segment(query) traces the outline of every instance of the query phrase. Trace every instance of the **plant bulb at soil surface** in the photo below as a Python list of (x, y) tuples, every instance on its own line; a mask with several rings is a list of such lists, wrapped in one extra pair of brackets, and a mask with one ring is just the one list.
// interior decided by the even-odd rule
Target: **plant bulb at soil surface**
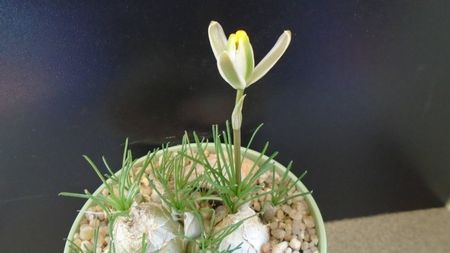
[(142, 252), (143, 234), (147, 237), (145, 240), (147, 244), (147, 249), (146, 253), (160, 252), (163, 253), (173, 253), (184, 252), (183, 240), (178, 235), (183, 232), (180, 224), (172, 219), (170, 215), (163, 210), (160, 206), (154, 204), (144, 203), (140, 204), (134, 204), (131, 209), (128, 217), (118, 217), (114, 224), (113, 235), (113, 239), (115, 243), (116, 252), (123, 253), (131, 253)]
[(192, 239), (199, 237), (202, 232), (202, 226), (201, 222), (197, 216), (190, 212), (188, 212), (184, 214), (184, 234), (187, 238)]
[(266, 225), (263, 224), (258, 216), (255, 216), (255, 211), (250, 208), (248, 204), (244, 204), (237, 213), (228, 215), (222, 222), (220, 222), (216, 228), (218, 230), (222, 229), (228, 226), (239, 222), (245, 220), (236, 230), (226, 237), (224, 239), (221, 243), (219, 247), (220, 250), (225, 250), (229, 248), (233, 248), (241, 244), (239, 249), (233, 252), (236, 253), (258, 253), (262, 252), (261, 248), (263, 244), (269, 241), (269, 231)]

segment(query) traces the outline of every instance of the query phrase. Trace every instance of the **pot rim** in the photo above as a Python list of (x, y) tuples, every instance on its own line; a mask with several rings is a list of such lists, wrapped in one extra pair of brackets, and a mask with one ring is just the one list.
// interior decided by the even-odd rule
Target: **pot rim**
[[(318, 244), (318, 248), (320, 253), (327, 253), (327, 242), (324, 222), (319, 208), (317, 204), (311, 194), (308, 194), (303, 197), (307, 203), (309, 207), (310, 215), (314, 217), (316, 231), (318, 235), (319, 240)], [(88, 199), (84, 204), (80, 210), (72, 225), (66, 240), (64, 249), (64, 253), (70, 253), (70, 244), (67, 239), (72, 239), (78, 228), (85, 211), (91, 206), (93, 200)], [(241, 147), (242, 153), (244, 157), (254, 161), (261, 153), (256, 151), (249, 148)], [(276, 171), (281, 174), (288, 169), (285, 166), (273, 159), (274, 166), (276, 167)], [(308, 192), (308, 190), (304, 184), (299, 180), (296, 185), (297, 189), (298, 189), (302, 192)], [(104, 187), (104, 184), (101, 184), (92, 195), (96, 195), (100, 194)], [(176, 145), (168, 148), (169, 151), (175, 151), (180, 149), (182, 145)], [(289, 170), (289, 176), (292, 180), (296, 180), (298, 178)], [(214, 150), (214, 143), (208, 143), (207, 150)], [(136, 160), (136, 163), (144, 162), (145, 156)], [(158, 156), (163, 150), (158, 150), (155, 156)], [(261, 159), (266, 160), (270, 158), (265, 155)], [(116, 175), (120, 173), (120, 170), (116, 172)], [(197, 145), (192, 143), (188, 145)]]

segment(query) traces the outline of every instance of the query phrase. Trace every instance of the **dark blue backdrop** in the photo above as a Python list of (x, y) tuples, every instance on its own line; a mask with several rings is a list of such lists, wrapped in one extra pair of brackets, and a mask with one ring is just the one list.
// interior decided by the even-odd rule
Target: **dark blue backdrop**
[(184, 130), (194, 130), (207, 135), (211, 124), (224, 122), (230, 115), (234, 98), (233, 90), (219, 77), (207, 37), (207, 26), (212, 19), (220, 21), (228, 34), (242, 27), (248, 31), (258, 60), (268, 51), (284, 29), (292, 29), (293, 40), (286, 54), (269, 74), (249, 89), (244, 112), (244, 140), (259, 123), (266, 123), (256, 142), (256, 149), (269, 139), (273, 149), (280, 151), (279, 161), (286, 163), (293, 159), (297, 175), (306, 168), (310, 171), (304, 182), (312, 190), (326, 220), (429, 207), (442, 205), (450, 191), (450, 102), (450, 6), (448, 1), (418, 1), (161, 1), (131, 2), (52, 1), (44, 2), (0, 1), (0, 243), (4, 252), (60, 252), (70, 226), (82, 201), (56, 197), (59, 191), (80, 191), (85, 188), (93, 190), (100, 183), (80, 156), (85, 153), (98, 160), (102, 154), (118, 162), (125, 137), (130, 137), (134, 151), (139, 155), (162, 142), (176, 142)]

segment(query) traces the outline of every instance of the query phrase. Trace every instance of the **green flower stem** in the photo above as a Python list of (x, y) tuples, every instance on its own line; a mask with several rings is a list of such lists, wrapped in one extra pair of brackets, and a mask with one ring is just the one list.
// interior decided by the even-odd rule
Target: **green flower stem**
[[(240, 129), (233, 129), (233, 139), (234, 153), (234, 157), (236, 182), (239, 186), (240, 185), (241, 181), (241, 148), (240, 150), (241, 144), (241, 127), (238, 128)], [(244, 90), (242, 89), (237, 89), (236, 96), (235, 105), (236, 105), (244, 94)]]

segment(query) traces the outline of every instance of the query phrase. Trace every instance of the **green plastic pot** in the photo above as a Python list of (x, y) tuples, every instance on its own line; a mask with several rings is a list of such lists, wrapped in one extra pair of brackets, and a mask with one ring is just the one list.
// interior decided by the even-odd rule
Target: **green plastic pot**
[[(304, 196), (306, 203), (308, 204), (311, 215), (314, 217), (316, 229), (319, 240), (318, 247), (320, 253), (327, 253), (327, 242), (325, 230), (325, 227), (322, 216), (318, 207), (314, 199), (311, 194), (307, 194), (309, 195)], [(88, 199), (81, 209), (74, 222), (66, 239), (72, 240), (74, 235), (78, 229), (82, 218), (85, 212), (92, 204), (92, 200)], [(246, 152), (245, 153), (245, 157), (251, 160), (256, 160), (260, 156), (259, 152), (249, 149), (245, 152), (245, 148), (242, 148), (242, 153)], [(274, 160), (274, 166), (276, 167), (276, 171), (281, 174), (286, 171), (286, 167)], [(303, 183), (299, 181), (296, 186), (299, 191), (303, 192), (307, 192), (308, 190)], [(169, 148), (170, 151), (178, 151), (181, 149), (181, 145), (177, 145)], [(105, 186), (102, 184), (94, 193), (93, 195), (101, 194), (101, 192)], [(66, 241), (64, 253), (70, 253), (69, 243)], [(211, 142), (208, 146), (208, 151), (213, 152), (215, 148)], [(298, 178), (290, 171), (289, 175), (294, 181)], [(138, 159), (137, 163), (142, 162), (146, 157), (141, 157), (143, 158)], [(263, 156), (262, 161), (268, 160), (268, 156)], [(193, 149), (196, 150), (195, 144), (191, 144)], [(163, 151), (158, 151), (156, 155), (157, 156)], [(116, 174), (120, 173), (119, 170)]]

